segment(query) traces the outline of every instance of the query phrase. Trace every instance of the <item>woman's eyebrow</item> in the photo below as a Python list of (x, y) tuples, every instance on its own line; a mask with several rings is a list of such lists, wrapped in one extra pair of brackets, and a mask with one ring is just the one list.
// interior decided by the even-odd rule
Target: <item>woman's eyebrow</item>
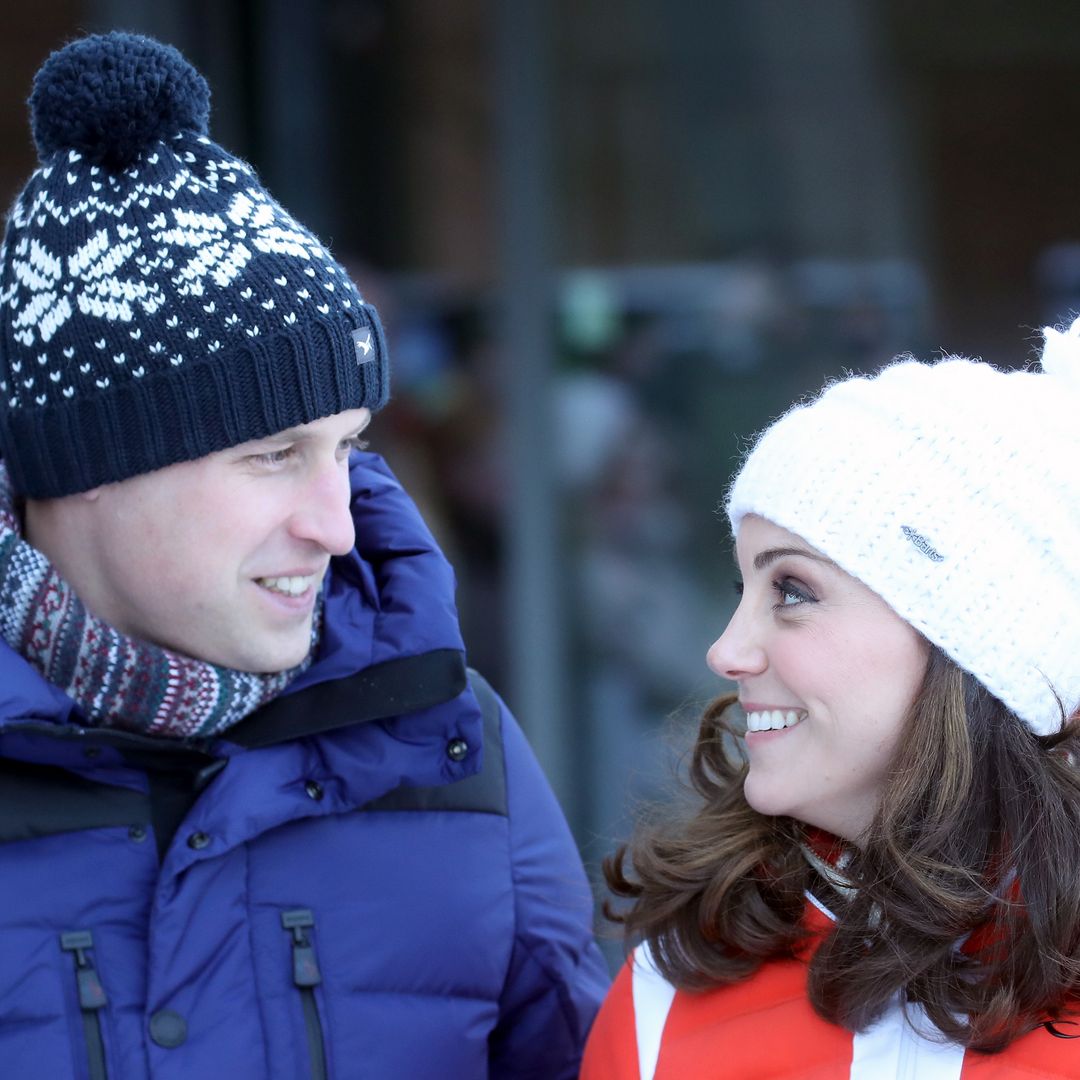
[(763, 550), (754, 557), (753, 563), (754, 569), (758, 571), (762, 570), (781, 558), (788, 556), (795, 556), (810, 559), (829, 566), (836, 566), (833, 561), (818, 553), (808, 549), (799, 547), (782, 547)]

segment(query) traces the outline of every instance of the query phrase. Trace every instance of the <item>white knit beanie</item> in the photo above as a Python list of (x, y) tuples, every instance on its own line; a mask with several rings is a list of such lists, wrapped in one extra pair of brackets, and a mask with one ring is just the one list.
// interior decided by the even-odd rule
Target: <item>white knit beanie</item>
[(981, 362), (952, 357), (928, 365), (908, 358), (895, 362), (873, 377), (854, 377), (831, 383), (809, 403), (796, 405), (760, 435), (730, 489), (727, 510), (735, 534), (744, 515), (757, 514), (794, 533), (876, 592), (904, 619), (969, 672), (1039, 735), (1052, 734), (1080, 705), (1080, 321), (1064, 332), (1047, 327), (1040, 371), (1005, 372)]

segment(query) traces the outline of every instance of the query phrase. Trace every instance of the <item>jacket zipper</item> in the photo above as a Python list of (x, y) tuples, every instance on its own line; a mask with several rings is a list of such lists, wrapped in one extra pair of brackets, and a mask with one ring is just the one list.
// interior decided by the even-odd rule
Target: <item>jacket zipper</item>
[(82, 1019), (90, 1080), (107, 1080), (107, 1074), (101, 1018), (101, 1010), (107, 1005), (107, 997), (97, 972), (87, 954), (94, 946), (91, 931), (66, 931), (60, 935), (61, 950), (74, 954), (78, 998)]
[(316, 1000), (314, 988), (321, 983), (321, 975), (312, 941), (308, 932), (314, 927), (313, 913), (308, 909), (292, 909), (281, 913), (282, 927), (292, 933), (293, 983), (299, 989), (308, 1045), (312, 1080), (326, 1080), (328, 1075), (326, 1065), (324, 1037)]

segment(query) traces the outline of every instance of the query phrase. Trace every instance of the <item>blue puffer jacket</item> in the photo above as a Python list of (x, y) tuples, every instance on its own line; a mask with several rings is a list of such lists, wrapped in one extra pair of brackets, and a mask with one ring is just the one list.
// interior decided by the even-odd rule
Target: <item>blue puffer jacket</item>
[(574, 1077), (586, 1033), (608, 980), (592, 938), (590, 892), (564, 819), (515, 721), (483, 684), (466, 680), (449, 569), (408, 498), (374, 455), (356, 455), (352, 471), (358, 549), (331, 568), (319, 659), (288, 692), (219, 740), (182, 745), (82, 727), (76, 706), (8, 649), (0, 648), (0, 1071), (5, 1080), (86, 1078), (184, 1080), (328, 1077), (384, 1080)]

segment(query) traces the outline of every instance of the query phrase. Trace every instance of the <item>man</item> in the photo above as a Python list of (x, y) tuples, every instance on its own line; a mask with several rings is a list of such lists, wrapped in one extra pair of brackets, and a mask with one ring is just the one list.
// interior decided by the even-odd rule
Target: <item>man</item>
[(41, 162), (11, 211), (0, 257), (0, 764), (0, 1069), (5, 1077), (372, 1078), (572, 1077), (607, 976), (590, 934), (590, 894), (566, 825), (518, 727), (488, 686), (465, 670), (449, 568), (409, 500), (376, 456), (356, 452), (360, 435), (387, 395), (387, 353), (377, 317), (323, 246), (269, 197), (250, 168), (207, 138), (208, 87), (176, 50), (137, 35), (115, 34), (81, 39), (50, 57), (36, 77), (30, 108)]

